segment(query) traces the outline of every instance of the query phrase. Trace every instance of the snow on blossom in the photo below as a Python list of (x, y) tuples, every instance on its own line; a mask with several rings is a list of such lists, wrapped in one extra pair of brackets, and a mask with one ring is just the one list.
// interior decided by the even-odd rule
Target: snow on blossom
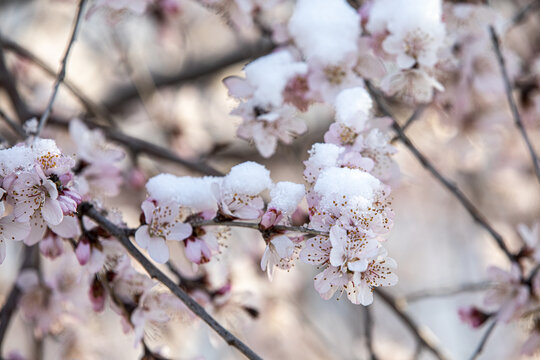
[(364, 88), (358, 87), (346, 89), (339, 93), (335, 100), (336, 116), (336, 121), (352, 129), (357, 133), (363, 131), (366, 125), (366, 123), (370, 118), (370, 114), (372, 106), (372, 99)]
[(275, 183), (275, 185), (271, 189), (270, 194), (271, 200), (267, 207), (270, 209), (275, 209), (279, 211), (283, 214), (290, 215), (295, 211), (299, 203), (305, 195), (305, 188), (303, 185), (290, 182), (286, 181)]
[(309, 61), (315, 60), (327, 65), (335, 65), (341, 62), (348, 56), (357, 52), (357, 40), (360, 35), (360, 15), (344, 0), (298, 0), (288, 26), (289, 31), (295, 42)]
[(333, 167), (337, 165), (339, 156), (344, 152), (344, 148), (338, 146), (334, 144), (326, 143), (314, 143), (309, 151), (310, 158), (304, 162), (305, 167), (304, 176), (305, 180), (309, 183), (315, 183), (315, 182), (319, 176), (320, 172), (330, 167)]
[(487, 291), (484, 300), (485, 306), (497, 306), (497, 319), (504, 322), (508, 322), (517, 316), (527, 306), (530, 296), (529, 287), (521, 282), (521, 272), (518, 265), (514, 263), (509, 272), (494, 266), (487, 268), (488, 277), (495, 283), (495, 287)]
[(259, 196), (262, 191), (269, 189), (272, 183), (270, 176), (270, 172), (263, 166), (254, 162), (245, 162), (231, 168), (230, 172), (223, 179), (220, 185), (215, 184), (214, 189), (214, 193), (219, 202), (219, 207), (222, 215), (234, 218), (245, 219), (255, 219), (261, 216), (263, 211), (264, 203), (263, 199)]
[(181, 241), (191, 235), (192, 231), (191, 225), (179, 221), (179, 213), (180, 207), (178, 203), (173, 202), (157, 204), (147, 198), (140, 207), (143, 209), (146, 225), (142, 225), (136, 232), (135, 239), (138, 245), (147, 250), (151, 258), (159, 263), (164, 263), (168, 261), (169, 257), (169, 250), (165, 240)]
[(230, 114), (241, 116), (243, 120), (237, 131), (238, 136), (247, 140), (253, 140), (259, 151), (264, 157), (269, 157), (276, 151), (278, 139), (287, 144), (292, 142), (293, 137), (301, 134), (307, 130), (304, 122), (296, 117), (296, 111), (294, 107), (284, 104), (285, 91), (290, 81), (307, 73), (307, 64), (294, 60), (292, 53), (286, 50), (281, 50), (257, 59), (245, 67), (246, 79), (233, 76), (223, 80), (229, 91), (229, 95), (244, 100)]

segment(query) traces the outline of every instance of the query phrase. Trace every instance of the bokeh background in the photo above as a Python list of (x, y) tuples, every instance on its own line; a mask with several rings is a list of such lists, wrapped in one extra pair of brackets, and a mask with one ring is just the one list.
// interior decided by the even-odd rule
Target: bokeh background
[[(303, 163), (311, 144), (320, 140), (334, 117), (331, 108), (316, 104), (300, 117), (305, 118), (310, 130), (289, 146), (281, 146), (271, 159), (263, 160), (252, 145), (234, 137), (240, 118), (228, 115), (234, 104), (221, 81), (225, 76), (239, 75), (247, 59), (197, 78), (157, 88), (152, 78), (174, 74), (189, 66), (211, 62), (235, 51), (265, 52), (260, 30), (239, 30), (231, 26), (226, 17), (193, 1), (182, 1), (177, 13), (136, 15), (125, 13), (112, 15), (101, 9), (85, 17), (67, 69), (67, 79), (85, 92), (96, 103), (109, 105), (120, 128), (126, 133), (169, 148), (185, 158), (203, 159), (223, 171), (240, 162), (253, 159), (269, 167), (274, 181), (286, 180), (302, 182)], [(456, 200), (427, 173), (403, 146), (396, 142), (398, 152), (395, 157), (402, 171), (401, 183), (393, 191), (395, 224), (386, 246), (399, 265), (399, 284), (387, 291), (397, 297), (403, 308), (451, 359), (468, 359), (482, 337), (483, 329), (475, 330), (460, 322), (456, 309), (469, 304), (481, 305), (487, 265), (509, 266), (484, 229), (479, 228)], [(315, 268), (299, 263), (289, 272), (278, 271), (271, 283), (258, 266), (265, 244), (255, 231), (235, 228), (224, 252), (205, 267), (218, 284), (229, 273), (233, 288), (232, 299), (222, 307), (212, 308), (213, 314), (266, 359), (367, 359), (365, 328), (365, 309), (343, 299), (323, 301), (312, 287)], [(508, 108), (503, 107), (500, 121), (469, 124), (457, 123), (434, 108), (427, 108), (407, 132), (413, 141), (447, 177), (454, 179), (516, 251), (522, 246), (515, 227), (520, 223), (530, 224), (540, 220), (540, 193), (524, 143), (513, 125)], [(133, 346), (132, 333), (124, 336), (118, 315), (108, 310), (80, 323), (75, 321), (57, 334), (35, 342), (30, 327), (17, 316), (9, 332), (3, 351), (18, 349), (30, 359), (137, 359), (142, 349)], [(0, 0), (0, 34), (32, 51), (53, 69), (57, 69), (71, 30), (77, 2), (66, 0)], [(152, 329), (146, 334), (150, 344), (172, 359), (239, 359), (243, 356), (214, 335), (205, 325), (180, 313), (165, 327)], [(417, 344), (402, 322), (378, 297), (369, 309), (374, 321), (374, 349), (381, 359), (431, 359), (426, 350), (417, 353)], [(46, 106), (54, 79), (32, 64), (7, 51), (7, 63), (16, 75), (20, 92), (37, 113)], [(529, 323), (522, 322), (496, 328), (481, 359), (517, 359)], [(538, 11), (508, 33), (505, 44), (524, 57), (539, 51), (540, 17)], [(106, 207), (119, 209), (127, 223), (136, 227), (145, 190), (127, 186), (118, 197), (104, 201)], [(4, 297), (12, 285), (23, 247), (12, 244), (0, 272), (0, 297)], [(162, 172), (199, 176), (181, 167), (141, 155), (136, 164), (149, 177)], [(83, 115), (84, 109), (69, 92), (62, 88), (54, 108), (54, 115), (66, 119)], [(75, 147), (62, 128), (49, 127), (42, 136), (57, 138), (61, 147), (68, 152)], [(459, 288), (470, 284), (474, 290), (430, 298), (424, 290)], [(526, 1), (492, 2), (503, 14), (511, 14)], [(529, 124), (533, 144), (540, 148), (540, 119)], [(187, 275), (192, 271), (178, 249), (172, 249), (174, 260)], [(400, 119), (406, 119), (413, 109), (394, 103)], [(286, 17), (293, 7), (289, 2), (276, 9), (275, 16)], [(133, 99), (113, 108), (110, 104), (131, 90)], [(45, 261), (43, 267), (46, 272), (60, 265)], [(257, 310), (258, 316), (253, 318), (243, 308), (247, 306)], [(1, 97), (0, 108), (10, 111), (6, 98)], [(125, 169), (134, 165), (128, 155)]]

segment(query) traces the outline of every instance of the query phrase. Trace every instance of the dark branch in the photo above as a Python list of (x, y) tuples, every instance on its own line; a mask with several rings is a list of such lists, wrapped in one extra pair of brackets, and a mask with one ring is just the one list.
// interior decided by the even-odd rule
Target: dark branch
[[(82, 104), (88, 113), (98, 118), (105, 119), (110, 125), (114, 125), (114, 118), (109, 114), (105, 108), (94, 102), (79, 88), (68, 79), (64, 78), (62, 85), (74, 95)], [(55, 71), (41, 59), (23, 46), (13, 41), (0, 36), (0, 46), (6, 50), (10, 51), (31, 62), (44, 71), (48, 75), (55, 78), (57, 75)]]
[(425, 169), (433, 175), (435, 179), (441, 183), (463, 206), (471, 216), (475, 222), (488, 231), (499, 247), (511, 262), (515, 261), (515, 257), (508, 249), (502, 236), (492, 227), (484, 216), (455, 184), (441, 174), (427, 158), (415, 146), (404, 132), (393, 116), (391, 111), (385, 103), (378, 91), (371, 83), (366, 82), (367, 88), (377, 104), (381, 112), (386, 116), (390, 117), (393, 121), (392, 126), (401, 141), (417, 159)]
[(476, 359), (480, 355), (484, 348), (497, 323), (496, 321), (493, 321), (485, 332), (479, 344), (470, 358), (472, 360)]
[[(109, 140), (114, 141), (123, 145), (129, 149), (134, 155), (142, 154), (143, 153), (163, 160), (167, 160), (185, 167), (191, 170), (205, 175), (216, 176), (222, 176), (223, 173), (207, 164), (203, 162), (199, 162), (187, 160), (180, 157), (168, 149), (162, 147), (138, 138), (132, 137), (110, 127), (106, 126), (102, 126), (86, 120), (87, 125), (92, 128), (97, 128), (101, 129)], [(67, 128), (69, 125), (69, 121), (64, 120), (52, 117), (49, 123)]]
[(211, 56), (205, 59), (196, 59), (189, 62), (176, 74), (164, 75), (152, 74), (152, 80), (148, 83), (142, 83), (137, 86), (129, 85), (120, 88), (114, 89), (106, 96), (107, 100), (103, 102), (103, 106), (113, 113), (121, 111), (128, 102), (137, 98), (140, 94), (140, 89), (145, 92), (165, 87), (174, 86), (178, 86), (187, 82), (193, 81), (204, 76), (212, 74), (226, 67), (254, 58), (262, 56), (272, 51), (275, 46), (270, 40), (263, 38), (256, 42), (240, 44), (226, 53), (220, 56)]
[(512, 87), (506, 67), (504, 58), (500, 46), (500, 40), (493, 26), (489, 27), (491, 39), (498, 62), (504, 84), (506, 95), (512, 114), (516, 126), (520, 132), (526, 144), (532, 160), (537, 179), (540, 183), (540, 161), (532, 145), (519, 113), (517, 106), (512, 93)]
[(37, 131), (35, 135), (38, 136), (45, 125), (49, 117), (60, 86), (65, 76), (66, 72), (66, 68), (69, 55), (73, 46), (82, 17), (84, 7), (86, 0), (80, 0), (79, 3), (76, 17), (74, 23), (72, 33), (61, 62), (61, 68), (57, 76), (55, 83), (53, 87), (53, 91), (50, 98), (47, 106), (40, 119), (39, 124)]
[(220, 324), (200, 305), (161, 271), (140, 252), (133, 244), (123, 230), (111, 222), (97, 211), (91, 204), (83, 203), (79, 208), (80, 213), (85, 215), (97, 222), (102, 227), (113, 236), (117, 238), (126, 249), (130, 255), (134, 257), (143, 267), (150, 276), (160, 282), (165, 286), (177, 297), (196, 315), (209, 325), (213, 329), (230, 345), (234, 347), (244, 354), (248, 359), (263, 359)]
[(367, 347), (370, 360), (376, 360), (378, 359), (374, 351), (373, 346), (373, 318), (371, 313), (371, 309), (369, 306), (365, 306), (367, 307), (364, 307), (364, 325), (366, 341), (366, 345)]
[(5, 61), (4, 53), (2, 49), (0, 49), (0, 85), (6, 92), (10, 100), (17, 115), (18, 119), (21, 123), (27, 120), (31, 117), (29, 109), (26, 106), (15, 85), (15, 80), (12, 75), (7, 68)]
[(393, 297), (383, 290), (379, 289), (376, 289), (375, 292), (393, 311), (403, 322), (415, 338), (419, 343), (433, 354), (436, 358), (441, 359), (445, 359), (445, 358), (435, 344), (432, 343), (430, 339), (426, 337), (424, 333), (419, 329), (419, 327), (411, 317), (407, 314), (401, 310), (397, 302)]
[(7, 115), (7, 114), (0, 110), (0, 118), (2, 118), (15, 133), (22, 139), (26, 138), (26, 134), (21, 126)]
[(486, 281), (487, 282), (473, 283), (463, 284), (458, 286), (433, 289), (422, 290), (410, 293), (404, 297), (407, 302), (413, 302), (421, 300), (428, 298), (439, 297), (443, 297), (455, 295), (460, 294), (467, 292), (472, 292), (481, 291), (485, 290), (489, 288), (491, 283)]
[[(22, 294), (18, 287), (14, 284), (11, 289), (9, 294), (0, 312), (0, 355), (2, 352), (2, 346), (12, 317), (16, 311), (19, 299)], [(24, 270), (30, 268), (35, 267), (37, 263), (39, 255), (39, 251), (38, 246), (29, 247), (24, 245), (24, 258), (20, 268), (19, 273)]]

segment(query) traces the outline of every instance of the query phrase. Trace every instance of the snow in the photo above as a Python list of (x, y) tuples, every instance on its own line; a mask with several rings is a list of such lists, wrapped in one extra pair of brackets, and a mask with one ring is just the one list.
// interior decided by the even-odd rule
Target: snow
[(336, 65), (350, 55), (357, 52), (357, 42), (360, 35), (360, 15), (344, 0), (298, 0), (294, 12), (289, 22), (289, 31), (296, 44), (304, 54), (308, 60), (314, 60), (326, 65)]
[(285, 181), (283, 182), (279, 182), (270, 190), (271, 201), (268, 206), (269, 209), (272, 208), (279, 210), (284, 214), (292, 214), (296, 209), (299, 203), (305, 195), (305, 188), (303, 185)]
[(309, 183), (313, 183), (317, 178), (322, 170), (337, 165), (339, 155), (344, 152), (344, 148), (338, 146), (334, 144), (326, 143), (315, 143), (309, 151), (310, 156), (308, 160), (304, 162), (306, 168), (304, 172), (304, 176)]
[(181, 205), (197, 211), (213, 210), (217, 209), (217, 202), (212, 191), (212, 184), (218, 182), (220, 178), (207, 177), (201, 178), (187, 177), (178, 177), (171, 174), (160, 174), (148, 180), (146, 186), (149, 196), (159, 202), (164, 202), (173, 201), (177, 202)]
[(30, 145), (21, 144), (8, 149), (0, 150), (0, 176), (5, 177), (10, 174), (26, 171), (30, 171), (34, 168), (37, 159), (49, 153), (53, 155), (62, 155), (54, 140), (48, 139), (42, 139), (38, 138)]
[(358, 87), (342, 90), (335, 99), (336, 117), (337, 121), (353, 129), (357, 132), (364, 130), (365, 124), (369, 118), (372, 105), (372, 101), (367, 91), (364, 88)]
[(383, 189), (382, 183), (376, 178), (370, 174), (361, 170), (346, 168), (331, 167), (321, 172), (313, 189), (321, 196), (320, 206), (324, 208), (330, 208), (335, 206), (334, 201), (342, 202), (347, 201), (349, 206), (367, 207), (373, 202), (375, 198)]
[(278, 107), (283, 104), (283, 92), (289, 80), (298, 75), (305, 75), (308, 69), (307, 64), (300, 62), (296, 62), (289, 51), (280, 51), (261, 57), (247, 65), (245, 69), (246, 79), (251, 86), (255, 89), (253, 97), (257, 103)]
[(254, 162), (245, 162), (231, 168), (230, 172), (224, 177), (222, 186), (225, 192), (236, 193), (254, 196), (258, 195), (263, 191), (271, 187), (272, 183), (270, 176), (270, 172), (263, 166)]

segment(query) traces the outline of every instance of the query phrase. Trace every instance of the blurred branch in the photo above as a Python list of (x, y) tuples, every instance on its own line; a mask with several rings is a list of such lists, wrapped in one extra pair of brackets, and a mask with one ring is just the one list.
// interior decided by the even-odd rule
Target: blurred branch
[[(406, 132), (406, 130), (413, 122), (419, 118), (420, 118), (427, 106), (425, 105), (419, 105), (413, 112), (407, 120), (402, 126), (402, 131)], [(398, 139), (399, 141), (399, 137), (400, 136), (396, 135), (391, 139), (390, 143), (395, 143)]]
[(421, 300), (428, 298), (437, 297), (443, 297), (455, 295), (467, 292), (473, 292), (485, 290), (490, 287), (491, 282), (484, 282), (463, 284), (458, 286), (450, 287), (446, 287), (434, 289), (430, 289), (422, 290), (410, 293), (404, 296), (404, 300), (407, 302), (413, 302)]
[(16, 122), (7, 115), (4, 111), (0, 110), (0, 116), (16, 134), (22, 139), (26, 138), (26, 134), (22, 127)]
[(84, 7), (86, 0), (80, 0), (78, 5), (77, 14), (75, 19), (71, 36), (67, 46), (63, 57), (61, 61), (61, 68), (58, 74), (53, 87), (53, 91), (50, 98), (47, 106), (40, 119), (39, 124), (37, 131), (34, 135), (38, 136), (45, 125), (49, 117), (52, 110), (52, 107), (59, 89), (59, 87), (65, 77), (68, 58), (74, 43), (81, 20)]
[(393, 311), (403, 322), (418, 342), (420, 344), (428, 350), (437, 358), (442, 360), (446, 358), (432, 341), (425, 334), (419, 327), (411, 317), (403, 311), (394, 297), (393, 297), (385, 291), (378, 288), (374, 291)]
[[(18, 306), (18, 301), (22, 294), (16, 283), (14, 283), (5, 302), (0, 311), (0, 354), (1, 356), (3, 342), (7, 332), (11, 319), (15, 312)], [(39, 249), (37, 245), (31, 247), (24, 245), (24, 258), (19, 270), (19, 274), (26, 269), (36, 267), (39, 257)]]
[(107, 96), (105, 101), (101, 104), (106, 108), (113, 113), (121, 111), (126, 106), (128, 102), (137, 98), (142, 90), (144, 95), (159, 88), (174, 86), (178, 86), (182, 84), (219, 71), (226, 67), (254, 58), (262, 56), (272, 51), (275, 46), (269, 39), (262, 38), (255, 42), (240, 44), (226, 53), (221, 55), (213, 55), (206, 58), (189, 61), (179, 72), (167, 75), (152, 74), (152, 80), (146, 83), (139, 83), (136, 88), (133, 84), (123, 86), (112, 90)]
[(463, 206), (471, 216), (475, 222), (488, 231), (498, 246), (512, 263), (517, 258), (510, 252), (505, 244), (503, 237), (492, 227), (484, 216), (455, 184), (441, 174), (427, 158), (418, 150), (405, 133), (394, 117), (391, 111), (384, 101), (383, 97), (379, 92), (369, 81), (365, 83), (371, 95), (374, 99), (378, 106), (380, 111), (386, 116), (390, 117), (393, 121), (392, 126), (402, 142), (417, 159), (425, 169), (433, 175), (435, 179), (441, 183)]
[(376, 360), (378, 359), (374, 351), (373, 346), (373, 325), (374, 327), (371, 311), (371, 307), (367, 306), (363, 308), (364, 310), (364, 327), (365, 331), (366, 343), (369, 355), (369, 359), (372, 360)]
[[(132, 137), (110, 127), (106, 126), (102, 126), (89, 121), (85, 121), (88, 126), (92, 128), (100, 128), (108, 139), (119, 143), (125, 146), (136, 155), (143, 153), (163, 160), (167, 160), (178, 164), (196, 172), (206, 175), (217, 176), (222, 176), (223, 174), (218, 170), (203, 162), (199, 162), (187, 160), (180, 157), (168, 149), (154, 144), (138, 138)], [(53, 117), (49, 120), (53, 124), (67, 128), (69, 125), (69, 121)]]
[(512, 93), (512, 87), (506, 67), (504, 58), (500, 46), (500, 40), (493, 26), (489, 27), (491, 39), (498, 62), (501, 71), (501, 75), (503, 80), (507, 99), (510, 107), (515, 124), (520, 132), (526, 144), (532, 160), (537, 179), (540, 183), (540, 161), (532, 145), (519, 113), (517, 106)]
[(540, 8), (540, 0), (532, 0), (531, 2), (520, 9), (513, 15), (507, 27), (507, 30), (512, 27), (517, 25), (525, 20), (528, 15), (532, 12)]
[(496, 321), (493, 321), (485, 332), (479, 344), (470, 358), (472, 360), (477, 359), (483, 350), (487, 341), (492, 333), (497, 323)]
[(4, 55), (3, 49), (0, 48), (0, 87), (4, 89), (9, 97), (18, 119), (21, 123), (25, 121), (30, 118), (30, 113), (23, 101), (15, 85), (15, 80), (12, 75), (7, 68)]
[[(62, 84), (68, 90), (79, 100), (86, 110), (89, 113), (98, 118), (105, 119), (110, 125), (114, 125), (114, 120), (111, 114), (108, 113), (107, 110), (100, 105), (94, 102), (79, 88), (68, 79), (64, 78)], [(10, 51), (31, 62), (44, 71), (48, 76), (56, 77), (56, 72), (39, 57), (21, 45), (11, 40), (5, 38), (0, 35), (0, 46), (6, 50)]]
[(161, 271), (140, 252), (131, 241), (122, 228), (118, 227), (101, 214), (90, 203), (82, 203), (79, 207), (79, 213), (87, 216), (95, 221), (104, 229), (119, 240), (121, 244), (125, 247), (129, 254), (137, 260), (151, 277), (157, 280), (165, 286), (179, 299), (196, 315), (205, 322), (221, 336), (229, 345), (234, 347), (244, 354), (247, 358), (258, 360), (262, 358), (220, 324), (200, 305)]

